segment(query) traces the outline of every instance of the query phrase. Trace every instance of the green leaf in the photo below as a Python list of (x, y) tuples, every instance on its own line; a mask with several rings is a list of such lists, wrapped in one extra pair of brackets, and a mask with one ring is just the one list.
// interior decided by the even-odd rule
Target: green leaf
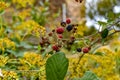
[(105, 29), (101, 32), (101, 36), (103, 39), (107, 37), (109, 32), (109, 30), (107, 28)]
[(6, 12), (4, 10), (0, 10), (0, 15), (2, 15)]
[(46, 63), (46, 74), (47, 80), (64, 80), (65, 75), (66, 75), (68, 69), (68, 65), (69, 63), (67, 58), (66, 58), (64, 53), (62, 52), (58, 52), (56, 53), (52, 56), (49, 58), (48, 59)]
[(18, 21), (22, 22), (22, 19), (18, 16), (13, 16), (12, 19), (14, 21), (18, 20)]
[(51, 55), (55, 52), (51, 51), (47, 53), (50, 54), (51, 54)]
[(115, 14), (113, 12), (109, 12), (107, 15), (107, 16), (110, 20), (113, 19), (111, 20), (115, 19)]
[(100, 80), (93, 72), (89, 71), (85, 72), (84, 76), (78, 80)]
[(98, 21), (98, 23), (100, 26), (104, 26), (108, 24), (107, 23), (102, 21)]
[(39, 46), (38, 44), (38, 50), (40, 51), (42, 49), (40, 44)]
[(105, 54), (102, 52), (97, 52), (93, 54), (103, 56)]

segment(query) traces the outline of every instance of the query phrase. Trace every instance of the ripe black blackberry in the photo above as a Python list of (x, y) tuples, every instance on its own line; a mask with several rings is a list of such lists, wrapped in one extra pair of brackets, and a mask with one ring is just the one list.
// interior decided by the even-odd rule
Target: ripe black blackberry
[(81, 52), (82, 51), (81, 48), (77, 48), (77, 52)]
[(69, 33), (73, 28), (73, 26), (72, 25), (68, 25), (66, 28), (66, 29)]

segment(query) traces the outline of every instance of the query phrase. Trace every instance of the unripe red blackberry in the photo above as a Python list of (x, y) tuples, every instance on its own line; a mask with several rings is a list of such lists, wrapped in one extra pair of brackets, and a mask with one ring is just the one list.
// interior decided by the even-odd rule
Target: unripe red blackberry
[(89, 48), (87, 47), (86, 47), (82, 49), (83, 53), (88, 53), (89, 52)]
[(59, 48), (63, 47), (61, 46), (63, 45), (58, 45)]
[(58, 34), (58, 38), (61, 38), (59, 39), (63, 38), (63, 35), (62, 34)]
[(48, 37), (43, 37), (42, 40), (44, 43), (48, 42), (49, 41)]
[(73, 30), (73, 34), (74, 33), (77, 31)]
[(83, 0), (79, 0), (80, 4)]
[(70, 37), (71, 41), (74, 41), (76, 39), (74, 38), (76, 37), (72, 36)]
[(71, 41), (67, 44), (72, 45), (74, 43)]
[(79, 1), (80, 3), (84, 0), (74, 0), (77, 2)]
[(66, 19), (66, 23), (69, 24), (71, 23), (71, 21), (68, 17), (68, 19)]
[(59, 49), (58, 45), (53, 45), (52, 48), (53, 50), (58, 51), (59, 51)]
[(52, 32), (51, 32), (47, 35), (52, 36)]
[(77, 2), (78, 2), (78, 0), (74, 0)]
[(61, 34), (64, 32), (64, 28), (63, 27), (59, 27), (56, 29), (56, 33)]
[(76, 38), (73, 36), (71, 36), (70, 39), (73, 40)]
[(46, 50), (44, 49), (39, 50), (42, 52), (43, 52)]
[(62, 40), (63, 43), (67, 42), (65, 41), (67, 40)]
[(75, 26), (74, 28), (75, 32), (77, 29)]
[(41, 41), (40, 44), (42, 46), (44, 46), (45, 42), (44, 44), (44, 41)]
[(88, 47), (89, 51), (91, 48), (92, 47)]
[(55, 29), (53, 29), (52, 32), (55, 32)]

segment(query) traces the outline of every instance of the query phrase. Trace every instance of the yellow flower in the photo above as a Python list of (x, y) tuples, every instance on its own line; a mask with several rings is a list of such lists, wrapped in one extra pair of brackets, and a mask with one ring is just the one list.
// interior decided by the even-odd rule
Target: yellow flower
[(105, 80), (119, 80), (120, 79), (119, 75), (114, 73), (115, 74), (110, 74), (109, 76), (105, 76)]
[[(27, 64), (30, 68), (32, 65), (37, 67), (38, 66), (42, 66), (46, 63), (45, 62), (42, 57), (42, 56), (33, 52), (26, 52), (25, 51), (24, 56), (21, 60), (20, 58), (20, 63), (24, 65), (26, 65)], [(27, 68), (28, 68), (28, 67), (27, 66)]]
[(14, 71), (10, 71), (2, 70), (3, 78), (0, 78), (0, 80), (18, 80), (17, 72), (16, 74)]
[(7, 8), (8, 6), (8, 4), (2, 1), (0, 1), (0, 10), (3, 10)]
[(25, 35), (30, 34), (37, 36), (37, 37), (44, 36), (46, 32), (45, 28), (44, 27), (39, 25), (39, 24), (32, 20), (27, 20), (29, 21), (23, 22), (18, 26), (17, 25), (16, 30), (20, 30), (17, 32), (21, 34), (22, 33), (23, 34), (27, 34)]
[[(41, 55), (33, 52), (25, 52), (23, 58), (20, 59), (20, 63), (23, 64), (17, 68), (20, 70), (32, 70), (37, 69), (38, 71), (39, 72), (34, 72), (34, 77), (35, 76), (37, 76), (38, 75), (41, 80), (46, 80), (46, 76), (45, 73), (46, 75), (45, 70), (45, 64), (48, 57), (43, 58)], [(25, 74), (25, 76), (29, 76), (32, 75), (33, 77), (33, 74), (31, 72), (27, 72), (25, 73), (21, 73), (24, 75)]]
[[(106, 53), (106, 55), (100, 56), (101, 55), (86, 54), (82, 57), (81, 61), (78, 63), (79, 58), (77, 57), (73, 58), (69, 58), (69, 67), (68, 72), (69, 70), (70, 75), (67, 75), (72, 79), (77, 77), (81, 77), (83, 76), (85, 72), (89, 70), (94, 72), (97, 76), (106, 80), (110, 80), (105, 77), (110, 77), (109, 75), (111, 74), (116, 76), (115, 73), (116, 61), (114, 60), (115, 56), (116, 55), (111, 56), (111, 54), (113, 54), (111, 51), (107, 50), (104, 51), (106, 52), (111, 52), (109, 53), (110, 54)], [(110, 78), (114, 80), (114, 77)], [(117, 80), (116, 78), (115, 80)]]
[(5, 49), (5, 48), (10, 49), (15, 49), (15, 43), (9, 39), (7, 38), (3, 38), (1, 39), (0, 40), (0, 48), (3, 52)]
[(115, 52), (116, 52), (120, 50), (120, 40), (116, 39), (114, 41), (113, 39), (110, 43), (110, 48)]
[(115, 55), (115, 53), (108, 47), (110, 46), (103, 46), (99, 48), (95, 51), (97, 52), (101, 52), (106, 54), (104, 55), (110, 56), (111, 56), (111, 57)]
[(5, 56), (0, 55), (0, 66), (5, 66), (5, 65), (7, 62), (9, 58), (7, 57), (3, 57)]
[(88, 29), (87, 28), (86, 26), (79, 26), (78, 25), (77, 30), (74, 34), (76, 36), (84, 36), (84, 32)]
[(18, 16), (23, 20), (24, 20), (28, 17), (30, 17), (30, 9), (26, 9), (18, 13)]
[(28, 6), (28, 5), (32, 6), (34, 4), (35, 0), (12, 0), (13, 5), (14, 4), (17, 4), (18, 9), (19, 8), (24, 7), (24, 8)]

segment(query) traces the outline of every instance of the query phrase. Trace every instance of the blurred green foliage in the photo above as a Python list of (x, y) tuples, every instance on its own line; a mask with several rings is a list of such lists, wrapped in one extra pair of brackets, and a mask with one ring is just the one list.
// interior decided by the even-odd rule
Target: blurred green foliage
[[(120, 6), (120, 1), (118, 0), (92, 0), (91, 2), (87, 3), (86, 3), (89, 8), (87, 8), (87, 16), (88, 14), (89, 18), (94, 19), (97, 17), (102, 17), (107, 18), (107, 16), (110, 12), (110, 15), (112, 13), (116, 14), (120, 14), (120, 12), (118, 13), (115, 12), (115, 6)], [(112, 16), (111, 15), (111, 17), (112, 17)]]

